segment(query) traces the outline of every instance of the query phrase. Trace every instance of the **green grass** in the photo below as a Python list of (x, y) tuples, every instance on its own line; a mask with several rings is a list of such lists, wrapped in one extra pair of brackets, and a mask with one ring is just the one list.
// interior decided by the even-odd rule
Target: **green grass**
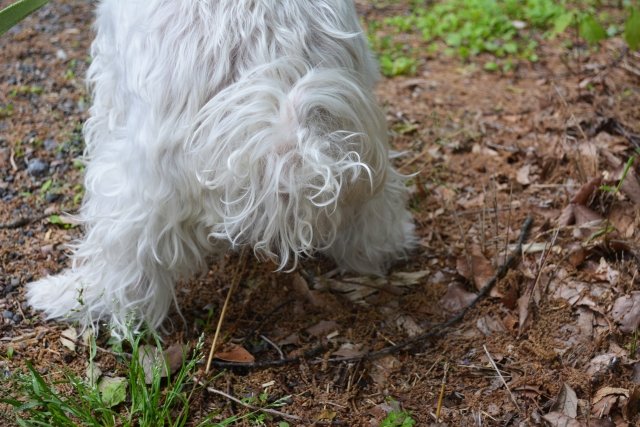
[(387, 401), (394, 409), (388, 413), (384, 420), (380, 423), (380, 427), (412, 427), (416, 425), (416, 421), (412, 418), (410, 412), (401, 409), (399, 403), (393, 399), (387, 399)]
[[(243, 413), (214, 422), (215, 411), (200, 420), (192, 420), (190, 399), (201, 390), (201, 386), (194, 387), (192, 379), (202, 358), (203, 338), (199, 340), (193, 352), (183, 358), (183, 363), (174, 375), (168, 374), (170, 370), (163, 357), (141, 357), (142, 353), (148, 351), (142, 346), (143, 334), (134, 338), (130, 337), (123, 342), (114, 342), (112, 349), (119, 357), (120, 366), (127, 373), (122, 377), (108, 377), (101, 374), (94, 363), (97, 351), (95, 340), (91, 340), (89, 347), (89, 363), (87, 379), (67, 371), (54, 376), (60, 380), (53, 380), (54, 375), (43, 375), (27, 361), (25, 371), (0, 380), (0, 387), (4, 390), (11, 390), (8, 397), (2, 397), (0, 401), (13, 409), (13, 413), (4, 415), (22, 427), (56, 426), (123, 427), (181, 427), (188, 424), (200, 427), (219, 427), (235, 425), (241, 422), (247, 422), (253, 426), (274, 425), (271, 415), (264, 413), (262, 408), (277, 408), (285, 405), (289, 398), (273, 399), (265, 392), (255, 397), (242, 399), (251, 408)], [(122, 353), (122, 347), (131, 346), (131, 356)], [(155, 346), (162, 354), (159, 340), (155, 338)], [(8, 359), (15, 357), (14, 350), (4, 356)], [(287, 427), (289, 423), (279, 422), (278, 427)]]
[[(409, 1), (409, 12), (368, 23), (368, 33), (371, 46), (378, 53), (382, 74), (389, 76), (414, 74), (418, 67), (418, 58), (424, 57), (426, 53), (442, 53), (466, 60), (475, 60), (482, 55), (483, 68), (488, 71), (509, 71), (520, 61), (535, 62), (539, 60), (537, 51), (540, 40), (555, 37), (574, 27), (582, 39), (590, 44), (596, 44), (607, 37), (622, 34), (631, 48), (637, 48), (640, 43), (640, 14), (630, 1), (626, 6), (627, 21), (624, 27), (615, 24), (615, 20), (605, 13), (596, 13), (602, 3), (595, 0), (580, 1), (553, 0), (442, 0), (427, 5), (420, 1)], [(408, 34), (417, 36), (422, 47), (409, 46), (406, 42)]]
[[(145, 368), (139, 358), (141, 336), (132, 341), (132, 356), (126, 363), (128, 370), (126, 378), (115, 378), (85, 379), (69, 372), (62, 373), (62, 379), (57, 381), (41, 374), (27, 361), (26, 372), (8, 379), (3, 389), (13, 391), (9, 397), (1, 400), (14, 408), (15, 421), (20, 426), (72, 426), (76, 425), (91, 426), (185, 426), (189, 416), (189, 406), (188, 397), (191, 389), (190, 376), (194, 373), (202, 345), (202, 339), (197, 345), (192, 357), (184, 363), (174, 376), (165, 379), (161, 373), (167, 371), (160, 360), (152, 366), (153, 377), (150, 385), (145, 382)], [(89, 371), (93, 371), (93, 362), (96, 352), (95, 342), (91, 342)]]

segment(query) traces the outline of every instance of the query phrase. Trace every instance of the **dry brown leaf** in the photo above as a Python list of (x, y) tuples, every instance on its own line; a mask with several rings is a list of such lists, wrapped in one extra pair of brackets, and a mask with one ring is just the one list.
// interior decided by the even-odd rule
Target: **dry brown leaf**
[[(640, 205), (640, 184), (638, 181), (638, 177), (634, 169), (630, 168), (628, 171), (626, 176), (622, 182), (620, 189), (622, 193), (626, 195), (629, 199), (637, 205)], [(623, 167), (618, 174), (618, 180), (622, 179), (623, 171)]]
[(586, 205), (591, 197), (599, 188), (602, 182), (602, 177), (597, 177), (592, 179), (581, 187), (571, 200), (571, 203), (578, 205)]
[(543, 420), (546, 421), (548, 426), (553, 427), (588, 427), (586, 423), (579, 421), (560, 412), (550, 412), (542, 417)]
[(640, 385), (640, 362), (636, 362), (633, 364), (632, 375), (631, 379), (634, 384), (639, 385)]
[(576, 392), (566, 383), (564, 383), (562, 388), (559, 393), (554, 404), (551, 408), (552, 412), (559, 412), (565, 415), (570, 418), (576, 418), (578, 413), (578, 400)]
[(61, 344), (68, 349), (74, 353), (76, 349), (76, 342), (78, 338), (78, 334), (75, 328), (69, 328), (61, 332), (60, 339)]
[(485, 197), (484, 193), (482, 193), (470, 198), (458, 199), (457, 204), (466, 210), (471, 209), (475, 209), (480, 208), (485, 205)]
[(531, 182), (530, 177), (529, 178), (531, 166), (530, 164), (526, 164), (519, 169), (518, 170), (516, 174), (516, 181), (520, 184), (524, 186), (528, 186)]
[(620, 234), (621, 237), (628, 239), (634, 236), (636, 229), (636, 221), (640, 216), (637, 210), (629, 206), (615, 204), (612, 208), (607, 218)]
[(251, 363), (255, 362), (255, 357), (250, 353), (246, 349), (240, 345), (232, 344), (227, 346), (224, 351), (216, 352), (214, 357), (221, 360), (229, 362), (242, 363)]
[(531, 292), (526, 292), (517, 300), (518, 306), (519, 324), (518, 335), (521, 335), (528, 325), (527, 323), (529, 316), (529, 308), (531, 300), (531, 296), (532, 296)]
[(620, 324), (620, 330), (625, 333), (633, 333), (640, 325), (640, 291), (635, 291), (630, 294), (618, 298), (614, 303), (611, 313), (614, 321)]
[(575, 269), (584, 262), (588, 255), (589, 251), (579, 244), (573, 244), (569, 249), (568, 261)]
[[(475, 285), (476, 289), (480, 290), (495, 276), (495, 270), (490, 261), (485, 258), (482, 254), (475, 253), (468, 256), (461, 256), (456, 260), (456, 265), (458, 273)], [(491, 293), (491, 296), (496, 297), (501, 297), (500, 293), (494, 288)]]
[(603, 221), (604, 218), (598, 213), (587, 207), (582, 205), (574, 205), (575, 224), (580, 227), (585, 226), (593, 227), (597, 227), (599, 222)]
[(336, 321), (332, 321), (323, 320), (305, 330), (307, 333), (317, 338), (323, 337), (335, 331), (339, 330), (339, 326)]
[(338, 350), (332, 353), (332, 356), (345, 358), (349, 358), (360, 357), (365, 353), (361, 350), (363, 345), (359, 345), (351, 343), (343, 343)]
[(180, 344), (173, 344), (162, 352), (156, 346), (145, 345), (141, 345), (139, 349), (138, 357), (145, 374), (145, 382), (150, 385), (153, 380), (154, 376), (154, 370), (158, 370), (161, 378), (165, 377), (176, 372), (181, 368), (184, 361), (185, 355), (188, 350), (188, 346)]
[(581, 172), (587, 177), (593, 177), (598, 175), (598, 162), (599, 158), (596, 144), (590, 141), (586, 141), (579, 145), (579, 156), (577, 156), (577, 160), (580, 166)]
[(188, 347), (189, 346), (177, 343), (168, 347), (164, 352), (164, 357), (169, 369), (170, 373), (172, 374), (178, 371), (182, 367), (185, 360), (185, 357), (188, 351)]
[(476, 294), (466, 291), (460, 283), (450, 283), (444, 296), (440, 300), (440, 305), (446, 310), (450, 312), (456, 312), (466, 307), (476, 298)]
[(558, 227), (566, 227), (571, 225), (575, 223), (575, 217), (574, 208), (575, 204), (570, 203), (563, 209), (560, 215), (557, 220)]
[(418, 325), (418, 323), (411, 317), (407, 315), (399, 315), (396, 320), (396, 326), (401, 330), (405, 331), (408, 337), (412, 337), (420, 335), (424, 333), (424, 329)]
[(590, 361), (586, 372), (593, 377), (594, 376), (604, 373), (609, 370), (610, 366), (612, 366), (612, 362), (618, 358), (618, 355), (614, 353), (606, 353), (594, 357)]
[(605, 386), (597, 391), (592, 399), (591, 413), (596, 417), (600, 417), (610, 415), (611, 411), (619, 406), (623, 406), (629, 398), (629, 389), (609, 387)]
[(402, 365), (400, 361), (396, 357), (392, 356), (386, 356), (379, 359), (374, 362), (372, 368), (368, 371), (374, 383), (381, 389), (385, 388), (389, 378), (392, 374), (400, 369)]
[(476, 327), (486, 336), (492, 335), (497, 332), (500, 333), (505, 332), (506, 330), (505, 326), (500, 319), (499, 319), (492, 316), (486, 315), (477, 320)]

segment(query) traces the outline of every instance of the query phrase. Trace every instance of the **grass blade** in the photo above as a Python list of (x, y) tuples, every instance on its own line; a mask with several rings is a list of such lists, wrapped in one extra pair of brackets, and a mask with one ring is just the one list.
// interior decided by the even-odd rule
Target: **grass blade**
[(19, 22), (39, 8), (46, 4), (50, 0), (21, 0), (12, 4), (0, 11), (0, 35), (2, 35)]

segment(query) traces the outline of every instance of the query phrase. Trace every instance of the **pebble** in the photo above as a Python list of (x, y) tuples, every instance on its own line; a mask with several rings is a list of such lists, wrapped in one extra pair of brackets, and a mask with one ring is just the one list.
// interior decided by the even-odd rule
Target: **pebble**
[(47, 193), (45, 197), (45, 201), (48, 203), (53, 203), (57, 201), (62, 197), (60, 194), (54, 193)]
[(66, 61), (68, 58), (68, 56), (64, 50), (60, 49), (59, 48), (56, 52), (56, 58), (62, 61)]
[(40, 159), (36, 158), (31, 160), (30, 160), (28, 164), (27, 171), (31, 176), (37, 177), (45, 175), (48, 171), (49, 165), (45, 162)]
[(13, 287), (17, 287), (20, 283), (20, 282), (19, 278), (15, 277), (13, 277), (10, 282), (10, 285)]
[(5, 319), (10, 319), (10, 320), (14, 318), (14, 313), (8, 310), (4, 310), (2, 314)]
[(46, 139), (45, 140), (43, 143), (44, 148), (48, 151), (52, 151), (57, 148), (57, 143), (54, 139), (50, 138)]

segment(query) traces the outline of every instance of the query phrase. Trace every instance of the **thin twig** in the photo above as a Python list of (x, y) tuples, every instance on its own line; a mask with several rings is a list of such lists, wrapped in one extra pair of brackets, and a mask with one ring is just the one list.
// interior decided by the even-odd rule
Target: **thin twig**
[(224, 392), (219, 390), (212, 387), (206, 387), (206, 390), (212, 393), (219, 395), (240, 405), (244, 407), (252, 410), (266, 413), (284, 418), (291, 420), (298, 421), (304, 420), (300, 417), (272, 409), (268, 408), (263, 408), (252, 405), (234, 397)]
[(269, 339), (264, 335), (259, 335), (259, 337), (274, 348), (278, 353), (280, 357), (280, 359), (284, 359), (285, 358), (283, 353), (279, 346)]
[(214, 356), (222, 326), (230, 300), (240, 280), (240, 270), (244, 264), (245, 255), (246, 251), (244, 249), (241, 254), (231, 286), (228, 292), (221, 312), (219, 316), (214, 336), (208, 357), (205, 370), (205, 375), (209, 373), (211, 367), (213, 356)]
[(443, 403), (444, 396), (446, 388), (448, 370), (449, 366), (449, 362), (445, 362), (444, 368), (444, 372), (441, 384), (441, 388), (437, 404), (436, 413), (436, 423), (438, 423), (440, 419), (440, 415)]
[(520, 408), (515, 398), (505, 380), (502, 374), (498, 368), (487, 348), (486, 345), (483, 345), (483, 348), (492, 366), (498, 375), (501, 381), (510, 395), (512, 401), (516, 407), (517, 411), (521, 412)]
[(22, 227), (41, 220), (55, 214), (42, 214), (35, 216), (29, 216), (18, 218), (17, 220), (7, 223), (0, 223), (0, 229), (14, 229)]
[[(504, 277), (514, 263), (521, 255), (523, 245), (528, 235), (533, 222), (532, 217), (528, 216), (522, 226), (520, 234), (514, 250), (496, 273), (479, 292), (471, 303), (450, 319), (442, 323), (433, 326), (429, 332), (415, 336), (399, 343), (376, 351), (353, 357), (334, 358), (306, 361), (310, 364), (356, 362), (367, 360), (373, 360), (394, 353), (423, 342), (432, 338), (443, 336), (448, 328), (461, 321), (468, 312), (483, 299), (487, 296), (500, 279)], [(278, 360), (272, 360), (252, 363), (252, 364), (218, 361), (213, 362), (214, 366), (221, 368), (231, 368), (260, 369), (281, 366), (288, 364), (298, 363), (303, 360), (321, 353), (326, 349), (322, 345), (307, 352), (303, 356)]]

